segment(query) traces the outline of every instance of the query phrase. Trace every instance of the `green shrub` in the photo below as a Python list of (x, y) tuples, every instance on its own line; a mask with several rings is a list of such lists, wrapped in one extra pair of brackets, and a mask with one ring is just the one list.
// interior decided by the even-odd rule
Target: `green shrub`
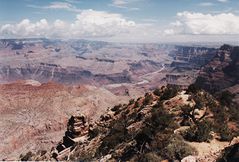
[(202, 89), (200, 87), (195, 84), (191, 84), (191, 86), (190, 84), (186, 92), (187, 93), (193, 93), (194, 94), (200, 91)]
[(119, 105), (115, 105), (112, 109), (111, 107), (111, 111), (117, 111), (123, 106), (120, 104)]
[(93, 128), (88, 130), (89, 140), (90, 140), (96, 137), (99, 133), (99, 129), (96, 127), (97, 128)]
[(135, 102), (134, 99), (130, 99), (129, 101), (129, 105), (135, 104), (133, 103)]
[(161, 90), (157, 88), (157, 90), (156, 88), (153, 92), (153, 94), (157, 96), (161, 96)]
[(113, 125), (109, 133), (102, 141), (103, 141), (101, 145), (98, 149), (98, 151), (97, 151), (99, 155), (104, 155), (108, 153), (110, 149), (112, 149), (116, 146), (121, 143), (125, 140), (126, 140), (127, 135), (127, 131), (125, 121), (120, 121), (122, 122), (115, 122), (111, 125)]
[(170, 128), (175, 127), (175, 123), (173, 119), (173, 115), (170, 114), (165, 111), (164, 108), (160, 107), (162, 108), (153, 108), (152, 110), (152, 114), (151, 118), (147, 119), (146, 122), (151, 124), (151, 126), (155, 129), (160, 130), (164, 130), (166, 128)]
[(137, 100), (134, 105), (134, 108), (140, 107), (139, 101)]
[(165, 159), (161, 159), (163, 158), (156, 154), (158, 153), (155, 152), (148, 152), (150, 153), (143, 154), (139, 161), (144, 162), (159, 162), (163, 160)]
[(151, 104), (152, 100), (153, 100), (153, 96), (151, 94), (147, 93), (146, 92), (145, 97), (143, 103), (143, 105), (147, 105)]
[(22, 161), (29, 161), (33, 160), (32, 157), (33, 156), (35, 155), (30, 151), (28, 152), (24, 155), (20, 155), (21, 162)]
[(161, 151), (163, 149), (168, 145), (169, 141), (169, 137), (172, 136), (173, 132), (174, 131), (158, 131), (154, 137), (154, 138), (151, 143), (151, 147), (155, 150), (157, 151)]
[(175, 135), (171, 137), (167, 146), (162, 150), (161, 155), (162, 156), (168, 159), (173, 161), (174, 160), (181, 160), (185, 157), (191, 155), (196, 155), (197, 153), (196, 149), (190, 146), (184, 142), (182, 137), (178, 135)]
[(239, 105), (235, 104), (236, 105), (232, 105), (230, 106), (228, 112), (229, 110), (228, 114), (229, 112), (229, 117), (230, 121), (232, 121), (236, 122), (239, 127), (239, 112), (238, 114), (239, 109)]
[(179, 86), (173, 85), (167, 85), (167, 86), (163, 92), (163, 93), (160, 98), (162, 100), (167, 100), (176, 96), (178, 93), (180, 89)]
[(231, 131), (230, 130), (227, 125), (222, 126), (219, 130), (219, 133), (221, 138), (219, 139), (222, 141), (231, 141), (233, 139), (233, 135)]
[(229, 106), (233, 103), (233, 99), (235, 96), (235, 95), (228, 91), (223, 91), (223, 93), (222, 91), (220, 95), (219, 93), (219, 100), (223, 106)]
[(212, 128), (212, 123), (208, 121), (204, 120), (202, 121), (196, 125), (191, 126), (185, 133), (184, 135), (183, 135), (185, 139), (189, 141), (204, 142), (208, 142), (212, 137), (211, 133), (210, 135)]

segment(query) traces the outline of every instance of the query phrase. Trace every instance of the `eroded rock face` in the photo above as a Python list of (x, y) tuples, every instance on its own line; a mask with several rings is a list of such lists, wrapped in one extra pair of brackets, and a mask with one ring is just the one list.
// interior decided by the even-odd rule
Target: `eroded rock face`
[(166, 75), (166, 79), (168, 84), (172, 84), (179, 85), (186, 87), (194, 82), (199, 73), (200, 68), (210, 62), (213, 57), (215, 56), (217, 49), (212, 48), (198, 47), (177, 46), (176, 46), (174, 50), (171, 51), (169, 55), (173, 57), (173, 61), (170, 66), (171, 70), (171, 72)]
[(88, 130), (88, 123), (86, 121), (86, 117), (83, 115), (79, 115), (77, 116), (73, 116), (69, 119), (68, 123), (67, 130), (66, 134), (70, 137), (75, 138), (73, 137), (81, 136), (85, 135), (87, 130)]
[(213, 93), (236, 85), (239, 84), (239, 47), (233, 47), (228, 45), (224, 45), (218, 51), (215, 57), (205, 66), (204, 66), (199, 75), (199, 76), (196, 81), (196, 84), (204, 89), (205, 89)]
[(71, 117), (68, 121), (67, 128), (67, 132), (66, 130), (65, 135), (63, 138), (62, 142), (59, 143), (56, 148), (53, 152), (52, 155), (53, 153), (52, 157), (56, 159), (56, 160), (67, 157), (69, 155), (70, 151), (74, 146), (80, 142), (84, 143), (83, 142), (87, 139), (83, 137), (88, 134), (89, 127), (89, 123), (86, 121), (86, 117), (83, 115), (73, 115), (75, 116), (71, 116)]
[(109, 84), (116, 83), (127, 83), (131, 82), (130, 75), (125, 72), (113, 74), (106, 75), (102, 74), (95, 75), (90, 72), (91, 71), (84, 70), (80, 68), (74, 67), (63, 68), (57, 65), (53, 64), (48, 64), (42, 63), (38, 65), (29, 65), (17, 68), (16, 68), (9, 66), (5, 66), (1, 67), (0, 74), (0, 76), (3, 80), (11, 82), (12, 81), (29, 79), (33, 79), (43, 83), (51, 81), (60, 83), (71, 84), (75, 85), (76, 84), (85, 84), (90, 83), (93, 85)]

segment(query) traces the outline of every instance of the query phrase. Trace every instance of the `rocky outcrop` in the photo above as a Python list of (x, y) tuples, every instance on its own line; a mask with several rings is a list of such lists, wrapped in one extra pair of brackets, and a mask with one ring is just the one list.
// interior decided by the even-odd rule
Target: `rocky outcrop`
[(170, 66), (171, 70), (166, 76), (166, 80), (168, 84), (179, 85), (183, 87), (186, 87), (191, 84), (195, 81), (199, 73), (199, 69), (203, 66), (210, 62), (213, 57), (214, 57), (217, 50), (213, 48), (197, 47), (177, 46), (176, 46), (174, 50), (171, 51), (169, 55), (173, 57), (173, 60)]
[(69, 120), (67, 126), (67, 132), (66, 130), (65, 135), (63, 138), (62, 142), (59, 143), (54, 151), (53, 150), (52, 157), (56, 159), (56, 160), (60, 159), (64, 159), (62, 158), (68, 157), (68, 158), (64, 160), (69, 160), (68, 154), (69, 156), (69, 154), (76, 145), (80, 143), (82, 143), (88, 138), (84, 137), (84, 136), (88, 134), (89, 125), (87, 121), (86, 122), (86, 117), (83, 115), (75, 115), (77, 116), (72, 116)]
[(227, 45), (223, 45), (218, 51), (215, 57), (208, 64), (203, 67), (196, 81), (196, 84), (204, 89), (209, 91), (210, 92), (214, 93), (222, 90), (236, 85), (239, 84), (239, 47), (235, 47)]
[(175, 49), (169, 54), (174, 58), (174, 62), (170, 65), (173, 67), (178, 68), (183, 68), (187, 69), (194, 68), (199, 68), (204, 65), (208, 63), (214, 56), (216, 51), (217, 50), (213, 48), (199, 47), (194, 47), (180, 46), (176, 46)]

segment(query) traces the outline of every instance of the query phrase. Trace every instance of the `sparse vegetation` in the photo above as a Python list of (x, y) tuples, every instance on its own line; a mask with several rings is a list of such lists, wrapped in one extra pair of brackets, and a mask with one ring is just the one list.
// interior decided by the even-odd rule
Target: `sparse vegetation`
[(153, 98), (153, 97), (150, 93), (146, 93), (145, 96), (143, 103), (143, 105), (148, 105), (152, 102)]
[(157, 88), (153, 91), (153, 94), (157, 96), (161, 96), (162, 92), (161, 93), (161, 89)]
[(23, 161), (31, 161), (34, 160), (30, 158), (33, 158), (31, 157), (35, 155), (30, 151), (28, 152), (24, 155), (21, 154), (20, 156), (20, 160)]
[[(163, 159), (163, 158), (159, 156), (156, 152), (147, 152), (149, 153), (145, 153), (140, 160), (142, 162), (159, 162), (165, 159)], [(139, 160), (134, 160), (137, 161)]]
[(112, 123), (112, 127), (108, 135), (103, 139), (102, 143), (97, 152), (98, 152), (99, 155), (104, 155), (112, 149), (117, 145), (120, 143), (124, 142), (127, 138), (126, 119), (122, 119), (122, 121), (118, 122), (114, 122)]
[(112, 109), (111, 107), (111, 111), (117, 111), (123, 106), (120, 104), (119, 105), (115, 105)]
[(92, 139), (96, 137), (99, 133), (99, 132), (98, 128), (90, 128), (88, 131), (89, 139)]
[(196, 149), (190, 146), (184, 142), (182, 137), (178, 135), (173, 135), (169, 140), (169, 142), (167, 146), (162, 150), (161, 155), (162, 157), (163, 155), (166, 159), (173, 160), (177, 160), (181, 161), (184, 157), (191, 155), (196, 155), (197, 153)]
[(191, 126), (186, 132), (185, 131), (184, 138), (189, 141), (204, 142), (208, 142), (211, 138), (212, 140), (211, 130), (212, 132), (212, 123), (206, 120), (204, 120), (200, 122), (195, 125)]
[(220, 102), (223, 106), (227, 106), (230, 107), (233, 102), (233, 98), (236, 96), (232, 94), (232, 93), (228, 91), (224, 91), (222, 92), (218, 95), (218, 98)]
[(228, 127), (227, 125), (221, 125), (221, 126), (219, 130), (219, 134), (221, 138), (219, 139), (222, 141), (231, 141), (233, 139), (233, 135), (231, 131)]
[(191, 84), (191, 86), (190, 84), (186, 92), (187, 93), (196, 94), (197, 92), (201, 90), (200, 87), (195, 84)]
[(134, 105), (134, 108), (140, 107), (139, 101), (137, 100)]
[[(81, 147), (78, 145), (75, 152), (70, 158), (73, 160), (85, 160), (98, 159), (103, 156), (110, 154), (112, 155), (111, 160), (128, 161), (133, 161), (154, 162), (166, 159), (171, 161), (180, 160), (189, 155), (196, 155), (197, 153), (196, 149), (187, 144), (186, 140), (190, 142), (209, 142), (212, 138), (212, 132), (217, 133), (222, 141), (229, 141), (235, 135), (224, 122), (232, 119), (230, 112), (226, 106), (222, 106), (209, 94), (192, 86), (189, 91), (190, 91), (189, 104), (176, 105), (178, 110), (172, 113), (172, 109), (169, 110), (166, 104), (166, 100), (170, 99), (178, 94), (179, 88), (175, 86), (168, 86), (155, 91), (152, 93), (146, 93), (144, 97), (136, 100), (131, 99), (128, 104), (121, 105), (121, 104), (115, 106), (111, 109), (114, 113), (114, 117), (106, 115), (102, 115), (99, 124), (89, 126), (88, 132), (89, 142), (100, 140), (95, 147), (88, 151), (84, 150), (80, 152)], [(174, 131), (184, 125), (190, 126), (184, 130), (178, 133)], [(25, 159), (29, 158), (32, 154), (28, 154)], [(210, 113), (214, 115), (209, 117)], [(183, 100), (177, 99), (181, 102)]]
[(160, 98), (162, 100), (167, 100), (176, 96), (178, 93), (180, 89), (179, 86), (175, 85), (167, 85), (167, 87), (165, 88), (163, 88), (163, 93)]
[(131, 105), (135, 103), (135, 100), (134, 99), (130, 99), (129, 101), (129, 105)]

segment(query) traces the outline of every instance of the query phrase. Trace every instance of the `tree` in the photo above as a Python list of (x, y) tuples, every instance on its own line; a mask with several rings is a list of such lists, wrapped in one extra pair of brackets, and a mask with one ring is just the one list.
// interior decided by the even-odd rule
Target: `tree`
[(189, 141), (204, 142), (208, 142), (212, 137), (211, 133), (212, 129), (212, 123), (206, 120), (204, 120), (199, 123), (190, 127), (185, 133), (184, 135), (183, 135), (185, 139)]
[(167, 100), (176, 96), (180, 89), (179, 86), (175, 85), (167, 85), (167, 86), (163, 91), (163, 93), (160, 98), (162, 100)]

